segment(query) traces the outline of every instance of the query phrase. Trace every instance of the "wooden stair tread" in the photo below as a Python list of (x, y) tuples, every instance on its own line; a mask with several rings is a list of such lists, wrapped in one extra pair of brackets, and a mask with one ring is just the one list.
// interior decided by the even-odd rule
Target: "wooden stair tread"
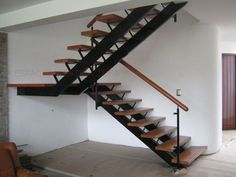
[[(207, 147), (205, 146), (193, 146), (189, 148), (181, 153), (180, 154), (180, 164), (182, 164), (184, 166), (188, 166), (202, 154), (207, 150)], [(176, 157), (172, 159), (172, 163), (176, 164), (177, 162), (177, 157)]]
[[(42, 87), (40, 88), (45, 87), (52, 87), (56, 85), (57, 84), (51, 83), (25, 83), (21, 84), (8, 84), (8, 87)], [(77, 86), (80, 84), (73, 84), (70, 86)]]
[[(161, 12), (157, 9), (155, 8), (152, 9), (144, 16), (148, 18), (152, 18)], [(132, 11), (135, 9), (130, 9), (128, 10)]]
[[(94, 30), (90, 30), (81, 32), (82, 37), (83, 36), (90, 37), (99, 38), (103, 38), (109, 34), (110, 33), (100, 30), (96, 29)], [(124, 37), (122, 37), (116, 42), (125, 42), (129, 39), (128, 38)]]
[(68, 50), (75, 50), (88, 51), (94, 48), (93, 47), (93, 46), (86, 45), (80, 44), (82, 45), (72, 45), (67, 47)]
[(149, 112), (155, 110), (152, 108), (141, 108), (137, 109), (134, 109), (122, 111), (115, 112), (114, 114), (116, 115), (123, 116), (132, 115), (144, 113)]
[[(7, 87), (13, 87), (11, 88), (20, 87), (52, 87), (56, 85), (55, 83), (14, 83), (12, 84), (7, 84)], [(121, 83), (97, 83), (97, 85), (102, 86), (106, 86), (117, 85), (121, 85)], [(70, 86), (77, 86), (80, 84), (73, 84)]]
[[(116, 25), (122, 21), (124, 20), (124, 18), (118, 15), (114, 14), (110, 14), (106, 15), (103, 15), (96, 17), (96, 21), (99, 21), (104, 23), (108, 23), (112, 25)], [(133, 27), (132, 26), (131, 30), (136, 30), (142, 28), (143, 26), (143, 25), (138, 23)]]
[(109, 15), (104, 15), (98, 16), (96, 17), (96, 21), (102, 22), (105, 23), (113, 24), (115, 23), (119, 23), (124, 20), (124, 18), (118, 15), (114, 14), (107, 14)]
[(97, 83), (97, 86), (117, 86), (122, 84), (118, 82), (106, 82), (108, 83), (105, 82), (103, 83)]
[[(98, 91), (97, 94), (100, 95), (113, 95), (118, 94), (131, 93), (131, 91), (129, 90), (115, 90), (113, 91)], [(95, 92), (93, 92), (89, 94), (93, 95), (97, 95), (96, 94)]]
[(147, 126), (152, 124), (156, 124), (154, 123), (159, 122), (165, 120), (165, 117), (149, 117), (151, 118), (147, 118), (132, 122), (128, 123), (128, 126), (133, 127), (142, 127)]
[(127, 99), (125, 100), (119, 100), (105, 101), (101, 104), (106, 105), (117, 105), (128, 104), (133, 103), (140, 102), (143, 100), (141, 99)]
[(141, 137), (144, 138), (159, 138), (165, 135), (167, 135), (175, 131), (176, 129), (176, 127), (170, 126), (162, 126), (164, 127), (159, 127), (156, 129), (150, 131), (146, 133), (141, 134)]
[(43, 72), (42, 74), (45, 76), (50, 76), (54, 75), (61, 76), (65, 75), (69, 72), (59, 71), (51, 71), (47, 72)]
[(101, 30), (95, 29), (94, 30), (90, 30), (81, 32), (82, 37), (83, 36), (90, 37), (98, 38), (103, 37), (109, 34), (110, 33)]
[[(173, 152), (176, 148), (177, 144), (177, 137), (175, 137), (171, 139), (164, 142), (164, 143), (157, 145), (155, 149), (161, 151), (169, 152)], [(191, 137), (185, 136), (180, 136), (180, 146), (182, 146), (188, 142), (190, 141)]]
[[(68, 46), (67, 48), (68, 50), (72, 50), (79, 51), (77, 50), (85, 51), (89, 51), (93, 49), (94, 47), (93, 46), (85, 45), (70, 45), (72, 46)], [(113, 50), (109, 49), (106, 53), (107, 54), (111, 54), (115, 52), (115, 50)]]
[[(47, 72), (43, 72), (42, 74), (45, 76), (63, 76), (69, 73), (70, 72), (58, 71), (51, 71)], [(83, 72), (85, 73), (81, 73), (80, 76), (87, 76), (91, 73)]]
[[(55, 63), (59, 63), (66, 64), (64, 63), (72, 64), (76, 64), (81, 62), (83, 60), (77, 59), (66, 58), (62, 59), (55, 59), (54, 61)], [(97, 62), (94, 63), (98, 65), (104, 63), (102, 62), (97, 61)]]

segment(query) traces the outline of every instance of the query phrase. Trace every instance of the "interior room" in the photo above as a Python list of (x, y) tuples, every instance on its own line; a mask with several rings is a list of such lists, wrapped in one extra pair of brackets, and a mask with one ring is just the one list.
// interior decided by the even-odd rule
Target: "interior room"
[(236, 27), (235, 12), (236, 2), (229, 0), (191, 0), (183, 1), (153, 0), (86, 0), (0, 0), (0, 177), (23, 177), (27, 175), (34, 177), (147, 177), (187, 176), (192, 177), (236, 177), (236, 150), (236, 93)]

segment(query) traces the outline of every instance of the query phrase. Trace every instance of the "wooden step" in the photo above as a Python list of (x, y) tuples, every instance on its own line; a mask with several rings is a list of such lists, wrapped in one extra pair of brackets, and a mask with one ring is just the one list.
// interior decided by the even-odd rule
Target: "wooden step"
[[(73, 46), (68, 46), (67, 49), (70, 50), (79, 51), (77, 50), (85, 51), (89, 51), (93, 49), (94, 47), (93, 46), (85, 45), (71, 45)], [(111, 54), (115, 52), (115, 50), (111, 50), (111, 49), (107, 51), (106, 54)]]
[(81, 32), (82, 37), (83, 36), (89, 37), (93, 38), (91, 37), (96, 38), (102, 38), (109, 34), (110, 33), (101, 30), (95, 29), (94, 30), (90, 30)]
[(146, 17), (151, 19), (158, 15), (160, 12), (158, 9), (153, 8), (153, 9), (149, 11), (146, 15)]
[[(184, 166), (188, 166), (202, 154), (207, 150), (207, 147), (205, 146), (193, 146), (184, 151), (180, 154), (180, 164)], [(172, 163), (176, 164), (177, 162), (177, 157), (176, 157), (172, 159)]]
[[(159, 145), (157, 145), (155, 149), (161, 151), (169, 152), (173, 152), (176, 148), (177, 144), (177, 137), (175, 137), (171, 139), (166, 141), (163, 143)], [(180, 136), (180, 146), (182, 146), (188, 142), (190, 141), (191, 137), (185, 136)]]
[(143, 100), (141, 99), (129, 99), (125, 100), (119, 100), (105, 101), (101, 104), (106, 105), (119, 105), (126, 104), (130, 104), (138, 102), (141, 102)]
[[(45, 76), (63, 76), (69, 73), (70, 72), (58, 71), (51, 71), (47, 72), (43, 72), (42, 74)], [(91, 73), (83, 72), (85, 73), (80, 74), (80, 76), (87, 76)]]
[[(98, 21), (108, 24), (115, 26), (120, 23), (120, 22), (124, 20), (124, 18), (118, 15), (114, 14), (107, 14), (109, 15), (104, 15), (96, 17), (96, 21)], [(142, 28), (143, 26), (144, 25), (138, 23), (132, 27), (131, 30), (136, 30)]]
[[(8, 87), (41, 87), (39, 88), (46, 87), (52, 87), (56, 85), (57, 84), (49, 83), (25, 83), (21, 84), (8, 84)], [(80, 84), (73, 84), (70, 86), (74, 87), (73, 86), (75, 87), (79, 85)]]
[(145, 113), (155, 110), (152, 108), (140, 108), (138, 109), (134, 109), (122, 111), (116, 112), (113, 114), (120, 116), (125, 116), (139, 114)]
[(97, 86), (117, 86), (122, 84), (118, 82), (112, 82), (114, 83), (110, 82), (104, 83), (106, 82), (102, 83), (97, 83)]
[(98, 16), (96, 17), (96, 21), (102, 22), (108, 24), (115, 24), (119, 23), (124, 20), (124, 18), (118, 15), (114, 14), (107, 14), (109, 15), (104, 15)]
[(159, 127), (156, 129), (150, 131), (146, 133), (144, 133), (140, 136), (143, 138), (159, 138), (165, 135), (167, 135), (175, 131), (176, 129), (176, 127), (170, 126), (162, 126), (164, 127)]
[[(85, 31), (81, 32), (82, 37), (83, 36), (96, 38), (102, 38), (106, 37), (109, 33), (101, 30), (96, 29), (94, 30)], [(126, 42), (128, 39), (129, 38), (123, 37), (121, 38), (116, 42)]]
[(133, 127), (142, 127), (157, 123), (166, 119), (165, 117), (149, 117), (151, 118), (147, 118), (132, 122), (128, 123), (128, 126)]
[[(120, 94), (131, 93), (131, 91), (129, 90), (115, 90), (113, 91), (101, 91), (97, 92), (97, 95), (115, 95)], [(92, 95), (96, 95), (96, 93), (94, 92), (89, 93)]]
[[(54, 61), (55, 63), (64, 64), (66, 63), (71, 64), (77, 64), (81, 62), (83, 60), (77, 59), (65, 58), (63, 59), (55, 59)], [(98, 61), (94, 63), (97, 65), (99, 65), (103, 63), (104, 62), (100, 62)]]
[[(152, 18), (159, 14), (160, 12), (158, 9), (154, 8), (148, 12), (145, 16), (147, 18)], [(135, 9), (130, 9), (128, 10), (132, 11)]]

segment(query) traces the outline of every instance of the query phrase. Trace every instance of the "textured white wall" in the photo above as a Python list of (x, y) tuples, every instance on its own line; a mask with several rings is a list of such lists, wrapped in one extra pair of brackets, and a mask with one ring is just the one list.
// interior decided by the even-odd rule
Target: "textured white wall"
[(234, 41), (225, 41), (223, 38), (221, 44), (221, 49), (222, 53), (229, 53), (236, 54), (236, 42)]
[[(183, 14), (179, 16), (179, 22), (175, 24), (171, 21), (153, 34), (150, 38), (126, 57), (126, 60), (164, 88), (174, 95), (177, 88), (182, 88), (183, 95), (180, 99), (190, 107), (189, 112), (181, 111), (181, 134), (191, 136), (191, 145), (208, 145), (208, 153), (216, 152), (220, 148), (221, 142), (221, 73), (221, 66), (218, 45), (218, 30), (216, 27), (195, 22), (189, 17)], [(118, 65), (109, 72), (102, 80), (107, 81), (118, 81), (122, 82), (122, 88), (133, 90), (129, 97), (136, 98), (143, 98), (143, 102), (138, 106), (145, 107), (152, 107), (156, 109), (150, 115), (166, 116), (168, 118), (163, 124), (176, 126), (176, 119), (173, 113), (176, 108), (172, 103), (157, 92), (122, 66)], [(101, 107), (97, 112), (94, 108), (94, 103), (90, 98), (88, 104), (89, 140), (111, 143), (145, 147), (142, 143), (131, 134), (110, 116)]]
[[(10, 139), (18, 144), (29, 144), (26, 148), (26, 152), (34, 155), (45, 152), (75, 143), (77, 143), (88, 139), (87, 130), (87, 96), (83, 95), (77, 96), (42, 97), (16, 96), (16, 89), (10, 89), (9, 97), (10, 121)], [(78, 57), (78, 53), (65, 50), (67, 45), (82, 43), (87, 43), (87, 39), (80, 36), (80, 32), (85, 28), (88, 19), (80, 19), (70, 21), (36, 27), (9, 33), (9, 83), (54, 83), (53, 77), (46, 77), (41, 74), (44, 71), (57, 70), (66, 71), (66, 68), (60, 64), (54, 64), (53, 60), (57, 58), (70, 57)]]

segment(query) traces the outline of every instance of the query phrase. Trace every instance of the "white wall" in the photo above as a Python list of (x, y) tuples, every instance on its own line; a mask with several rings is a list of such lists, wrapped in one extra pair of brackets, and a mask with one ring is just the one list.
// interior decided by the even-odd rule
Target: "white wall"
[[(218, 48), (218, 29), (214, 26), (198, 23), (193, 19), (182, 12), (179, 16), (179, 22), (175, 24), (171, 21), (156, 32), (147, 40), (130, 54), (126, 59), (130, 63), (136, 67), (142, 72), (169, 91), (170, 93), (175, 94), (175, 89), (180, 88), (183, 90), (183, 95), (180, 99), (189, 106), (190, 111), (185, 113), (181, 110), (181, 134), (191, 136), (192, 138), (191, 145), (208, 145), (208, 153), (216, 152), (219, 148), (221, 143), (221, 80), (220, 76), (221, 70), (221, 66)], [(123, 127), (113, 118), (101, 108), (96, 111), (93, 101), (84, 95), (78, 96), (61, 96), (56, 98), (42, 97), (30, 97), (16, 96), (16, 90), (10, 89), (10, 132), (11, 140), (17, 142), (17, 144), (29, 144), (26, 150), (32, 154), (38, 154), (71, 144), (83, 141), (89, 138), (90, 140), (110, 143), (145, 147), (141, 142)], [(65, 70), (64, 66), (57, 65), (53, 63), (53, 59), (60, 57), (77, 57), (77, 53), (65, 51), (66, 46), (71, 44), (88, 43), (87, 38), (81, 38), (80, 33), (84, 29), (88, 20), (86, 18), (31, 28), (9, 33), (9, 83), (22, 83), (53, 82), (54, 79), (40, 76), (42, 71), (58, 70)], [(118, 65), (103, 77), (102, 81), (118, 81), (122, 82), (121, 88), (133, 90), (129, 97), (144, 99), (140, 106), (145, 107), (152, 107), (156, 110), (149, 115), (155, 115), (166, 116), (167, 120), (163, 124), (170, 125), (175, 125), (176, 120), (173, 114), (176, 108), (173, 104), (122, 66)]]
[(221, 45), (221, 49), (222, 53), (227, 53), (236, 54), (236, 41), (227, 41), (223, 39), (222, 38)]
[[(26, 148), (26, 152), (33, 155), (42, 153), (68, 145), (80, 142), (88, 139), (87, 131), (88, 127), (87, 120), (87, 96), (83, 95), (77, 96), (42, 97), (18, 96), (16, 94), (16, 89), (10, 89), (9, 99), (10, 117), (10, 139), (18, 144), (29, 144)], [(53, 60), (57, 58), (72, 57), (78, 57), (78, 53), (65, 50), (67, 45), (82, 43), (87, 43), (87, 39), (80, 36), (80, 31), (84, 30), (88, 19), (80, 19), (70, 21), (35, 27), (9, 33), (9, 83), (54, 83), (53, 77), (45, 77), (40, 74), (44, 71), (48, 71), (57, 70), (66, 71), (66, 68), (60, 64), (54, 64)]]
[[(150, 38), (126, 57), (126, 60), (157, 83), (174, 95), (177, 88), (182, 88), (183, 96), (179, 99), (189, 106), (189, 112), (181, 111), (181, 135), (192, 136), (191, 145), (205, 145), (209, 147), (207, 153), (216, 152), (220, 147), (221, 141), (221, 66), (218, 45), (219, 36), (217, 27), (199, 23), (182, 13), (179, 17), (179, 22), (175, 24), (171, 21), (153, 34)], [(141, 80), (128, 71), (123, 66), (118, 65), (109, 72), (102, 80), (107, 81), (118, 81), (122, 82), (122, 88), (133, 90), (129, 97), (136, 98), (143, 98), (143, 102), (138, 106), (145, 107), (152, 107), (156, 109), (150, 115), (166, 116), (168, 118), (163, 124), (176, 126), (176, 119), (173, 113), (176, 108), (173, 104)], [(94, 108), (94, 102), (89, 98), (88, 105), (89, 139), (96, 141), (135, 146), (146, 147), (142, 143), (131, 134), (110, 116), (101, 107), (97, 112)]]

